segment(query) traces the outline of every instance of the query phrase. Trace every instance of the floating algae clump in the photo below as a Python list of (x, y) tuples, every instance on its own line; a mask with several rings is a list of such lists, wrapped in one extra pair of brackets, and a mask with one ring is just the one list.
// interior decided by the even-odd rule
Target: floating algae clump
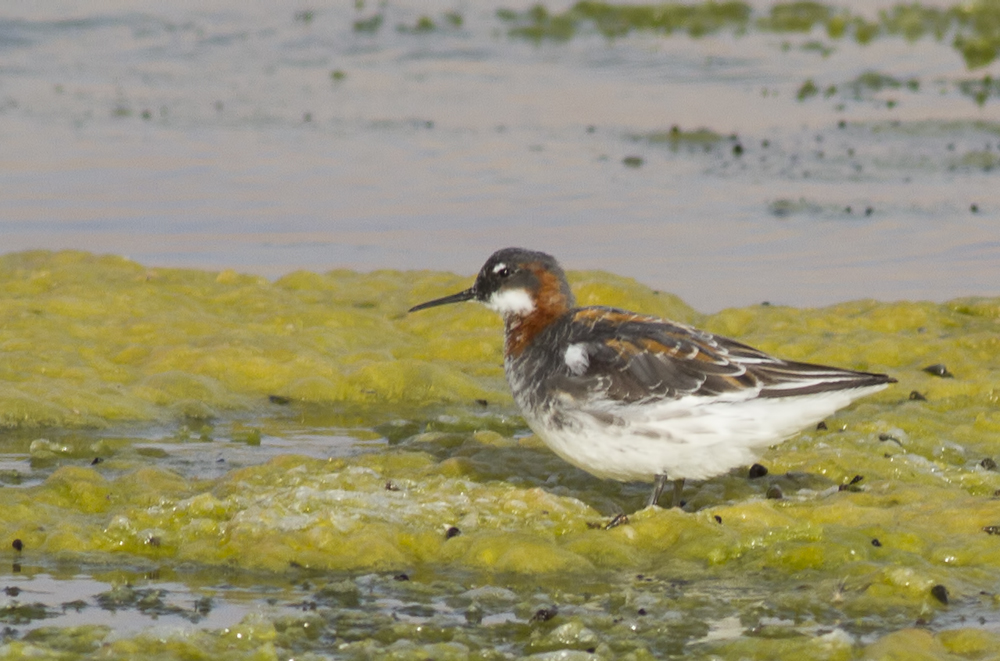
[[(601, 658), (659, 658), (682, 655), (788, 659), (877, 658), (927, 652), (928, 658), (990, 658), (1000, 611), (1000, 517), (997, 507), (1000, 424), (1000, 299), (962, 299), (943, 304), (857, 301), (815, 310), (756, 305), (702, 316), (673, 296), (606, 273), (570, 273), (580, 304), (609, 304), (693, 323), (788, 358), (889, 372), (900, 381), (765, 453), (753, 480), (744, 469), (684, 488), (685, 509), (642, 509), (649, 486), (601, 481), (564, 463), (524, 429), (502, 384), (500, 322), (476, 304), (404, 315), (411, 305), (467, 286), (470, 279), (437, 273), (293, 273), (275, 282), (238, 274), (149, 269), (122, 259), (75, 253), (26, 253), (0, 258), (1, 406), (7, 462), (0, 490), (0, 539), (16, 563), (56, 566), (85, 559), (102, 567), (152, 567), (178, 575), (197, 567), (222, 603), (232, 582), (277, 581), (285, 585), (266, 607), (236, 625), (184, 634), (109, 635), (103, 628), (44, 627), (20, 616), (28, 610), (49, 621), (68, 607), (44, 596), (9, 605), (23, 632), (0, 652), (78, 658), (99, 648), (108, 659), (155, 653), (160, 658), (297, 658), (311, 654), (352, 658), (491, 658), (490, 654), (594, 654)], [(114, 585), (80, 607), (135, 609), (162, 602), (196, 622), (199, 611), (162, 600), (154, 586)], [(294, 444), (305, 433), (330, 439), (329, 449), (306, 456)], [(239, 447), (240, 464), (230, 464), (221, 449)], [(353, 440), (348, 453), (333, 445), (342, 434)]]
[(958, 4), (948, 8), (925, 7), (919, 4), (898, 4), (889, 10), (880, 10), (876, 21), (845, 9), (821, 2), (801, 1), (770, 4), (765, 15), (760, 8), (755, 19), (750, 4), (743, 2), (665, 2), (622, 4), (583, 0), (560, 12), (549, 11), (544, 4), (539, 3), (524, 11), (501, 9), (496, 14), (509, 25), (508, 35), (533, 41), (567, 41), (590, 26), (605, 37), (617, 38), (636, 30), (665, 35), (686, 34), (695, 38), (725, 30), (741, 35), (755, 28), (763, 31), (782, 33), (808, 33), (820, 26), (832, 40), (851, 34), (859, 44), (866, 44), (882, 34), (899, 35), (911, 42), (929, 34), (939, 41), (950, 37), (952, 45), (962, 56), (970, 69), (986, 66), (995, 60), (1000, 50), (1000, 4), (994, 0), (981, 0)]

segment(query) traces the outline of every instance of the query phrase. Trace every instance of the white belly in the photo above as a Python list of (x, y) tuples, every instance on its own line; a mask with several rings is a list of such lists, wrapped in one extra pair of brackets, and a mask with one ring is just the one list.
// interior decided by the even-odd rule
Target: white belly
[[(882, 385), (795, 397), (746, 399), (737, 401), (692, 396), (653, 404), (590, 406), (590, 411), (567, 402), (549, 413), (523, 412), (530, 427), (559, 456), (571, 464), (598, 477), (626, 481), (653, 481), (658, 474), (671, 478), (705, 479), (752, 463), (766, 447), (786, 439), (805, 427), (815, 424), (857, 398), (884, 389)], [(617, 420), (608, 424), (609, 415)]]

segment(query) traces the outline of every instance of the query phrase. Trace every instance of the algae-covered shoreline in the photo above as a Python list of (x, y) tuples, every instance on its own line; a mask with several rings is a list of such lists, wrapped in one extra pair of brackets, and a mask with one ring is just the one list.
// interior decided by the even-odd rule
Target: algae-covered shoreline
[[(511, 658), (533, 654), (579, 654), (581, 658), (660, 658), (685, 654), (722, 658), (992, 658), (1000, 640), (1000, 553), (997, 451), (1000, 299), (965, 299), (942, 303), (856, 301), (815, 310), (756, 305), (702, 316), (676, 298), (604, 272), (570, 274), (580, 302), (610, 304), (691, 322), (789, 358), (889, 372), (901, 381), (765, 454), (766, 476), (750, 480), (744, 470), (686, 488), (686, 510), (642, 510), (647, 487), (599, 481), (561, 462), (525, 430), (502, 381), (500, 322), (473, 304), (407, 317), (410, 305), (467, 285), (468, 278), (434, 272), (294, 273), (274, 281), (235, 273), (151, 268), (121, 258), (77, 252), (32, 252), (0, 256), (1, 439), (0, 539), (18, 570), (53, 574), (60, 565), (116, 567), (131, 577), (114, 592), (81, 600), (80, 608), (147, 612), (160, 575), (179, 581), (196, 568), (192, 592), (225, 604), (237, 583), (284, 584), (273, 599), (232, 627), (118, 635), (95, 625), (45, 627), (66, 599), (8, 590), (2, 659), (32, 652), (45, 658), (124, 657), (150, 649), (163, 658)], [(605, 529), (613, 514), (629, 512), (628, 522)]]

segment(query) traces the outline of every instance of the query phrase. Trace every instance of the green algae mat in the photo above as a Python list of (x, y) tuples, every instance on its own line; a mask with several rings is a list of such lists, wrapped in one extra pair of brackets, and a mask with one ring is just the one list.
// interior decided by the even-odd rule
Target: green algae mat
[[(847, 9), (807, 0), (772, 4), (766, 13), (755, 13), (750, 4), (736, 1), (690, 3), (668, 2), (647, 4), (637, 3), (610, 3), (582, 0), (562, 11), (552, 11), (540, 2), (523, 12), (504, 8), (497, 11), (498, 17), (507, 23), (510, 36), (540, 42), (544, 40), (565, 41), (582, 32), (594, 31), (608, 38), (619, 38), (637, 30), (665, 36), (684, 34), (695, 38), (723, 31), (741, 35), (753, 29), (773, 33), (809, 33), (815, 28), (821, 29), (832, 43), (848, 38), (864, 46), (879, 37), (901, 37), (912, 42), (929, 35), (938, 41), (948, 41), (962, 56), (969, 69), (984, 67), (995, 60), (1000, 50), (1000, 3), (995, 0), (974, 0), (947, 7), (929, 6), (918, 3), (900, 3), (879, 10), (875, 18), (853, 13)], [(828, 53), (832, 46), (819, 46), (818, 51)], [(425, 25), (434, 23), (429, 17), (425, 17)]]
[(0, 257), (0, 538), (3, 549), (0, 658), (318, 659), (691, 658), (750, 659), (1000, 659), (1000, 379), (1000, 299), (960, 299), (946, 303), (858, 301), (816, 310), (760, 305), (703, 316), (673, 296), (607, 273), (571, 273), (580, 304), (610, 304), (691, 322), (788, 358), (891, 373), (900, 382), (766, 453), (760, 468), (686, 486), (684, 510), (642, 509), (648, 486), (600, 481), (561, 462), (524, 428), (503, 383), (500, 321), (478, 305), (405, 315), (408, 306), (467, 286), (471, 279), (436, 272), (293, 273), (274, 281), (236, 273), (150, 268), (117, 257), (31, 251)]

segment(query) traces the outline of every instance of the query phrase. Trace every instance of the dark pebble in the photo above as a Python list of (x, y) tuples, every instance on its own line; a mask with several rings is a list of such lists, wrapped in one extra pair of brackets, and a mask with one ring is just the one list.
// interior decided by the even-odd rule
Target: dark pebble
[(821, 421), (817, 424), (816, 429), (819, 430), (827, 430), (828, 428), (827, 424), (825, 421)]
[(471, 624), (481, 624), (484, 615), (483, 610), (478, 604), (474, 603), (465, 611), (464, 615), (467, 622)]
[(279, 405), (286, 405), (290, 403), (291, 399), (287, 397), (278, 395), (269, 395), (268, 399), (272, 403)]
[(749, 479), (755, 479), (768, 475), (768, 469), (764, 466), (758, 463), (754, 463), (749, 469), (748, 474)]
[(920, 401), (927, 401), (927, 397), (915, 390), (909, 394), (909, 400)]
[(771, 485), (767, 490), (765, 495), (767, 499), (782, 499), (783, 495), (782, 491), (778, 485)]
[(717, 523), (722, 524), (722, 520), (721, 516), (717, 515), (714, 515), (714, 519), (715, 519)]
[(479, 406), (483, 407), (487, 407), (489, 403), (488, 404), (488, 400), (484, 399), (476, 399), (475, 401)]
[(873, 538), (871, 541), (872, 546), (875, 547), (882, 547), (881, 543), (877, 538)]
[(643, 616), (647, 615), (647, 611), (643, 608), (639, 608), (637, 612), (637, 613), (639, 616)]
[(103, 459), (99, 457), (96, 457), (91, 461), (91, 465), (95, 465), (99, 464), (103, 462)]
[(732, 153), (733, 151), (734, 157), (735, 156), (739, 157), (743, 155), (744, 149), (741, 144), (736, 143), (733, 148)]
[(399, 491), (399, 487), (392, 482), (388, 480), (385, 484), (384, 489), (388, 491)]
[(452, 526), (447, 529), (445, 535), (446, 539), (451, 539), (451, 538), (459, 536), (462, 532), (456, 527)]
[(14, 550), (19, 552), (22, 551), (24, 546), (22, 540), (18, 539), (16, 539), (12, 541), (12, 546)]
[(949, 604), (949, 597), (947, 588), (941, 584), (937, 584), (931, 588), (931, 595), (943, 604)]
[(857, 492), (861, 490), (857, 485), (864, 479), (862, 475), (855, 475), (849, 483), (839, 485), (838, 490), (841, 491), (846, 491)]
[(870, 216), (872, 215), (874, 211), (873, 207), (870, 206), (865, 208), (865, 214), (866, 216)]
[(923, 368), (922, 371), (937, 377), (946, 378), (953, 378), (954, 376), (947, 368), (944, 364), (934, 364)]
[[(882, 433), (878, 435), (878, 440), (884, 443), (891, 442), (903, 448), (903, 442), (891, 434)], [(909, 399), (913, 399), (912, 397)]]
[(970, 209), (971, 213), (978, 213), (979, 209), (978, 205), (976, 204), (971, 204)]
[(544, 608), (537, 610), (530, 619), (531, 622), (545, 622), (554, 618), (558, 613), (558, 609), (554, 606), (550, 608)]
[(997, 469), (997, 464), (995, 460), (989, 457), (985, 457), (980, 463), (980, 466), (987, 470), (993, 471)]
[(408, 581), (410, 580), (409, 576), (405, 573), (401, 573), (393, 576), (394, 581)]
[(636, 156), (627, 156), (623, 158), (622, 162), (625, 166), (633, 168), (637, 168), (642, 166), (644, 161), (642, 157)]
[(13, 597), (17, 597), (21, 593), (21, 589), (15, 586), (9, 586), (4, 588), (4, 593), (9, 596)]

